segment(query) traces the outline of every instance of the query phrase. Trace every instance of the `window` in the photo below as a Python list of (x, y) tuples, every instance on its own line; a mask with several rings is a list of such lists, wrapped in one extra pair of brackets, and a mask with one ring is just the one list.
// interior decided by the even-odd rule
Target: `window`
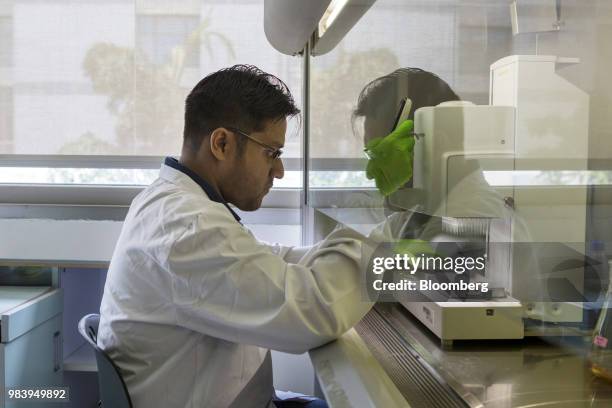
[[(13, 44), (13, 54), (19, 56), (19, 64), (13, 68), (13, 119), (9, 137), (14, 147), (10, 153), (22, 155), (61, 155), (67, 159), (62, 167), (69, 167), (71, 157), (84, 155), (107, 156), (163, 156), (180, 154), (185, 95), (201, 78), (218, 69), (240, 63), (249, 63), (276, 75), (288, 84), (297, 102), (301, 101), (301, 58), (281, 55), (267, 42), (263, 28), (263, 4), (258, 0), (245, 0), (238, 3), (231, 2), (203, 1), (180, 0), (175, 2), (77, 2), (53, 0), (42, 2), (19, 3), (19, 17), (9, 25), (18, 35), (19, 41)], [(286, 151), (287, 157), (299, 157), (301, 134), (296, 124), (288, 132)], [(185, 56), (184, 64), (189, 70), (166, 65), (173, 54)], [(194, 32), (198, 32), (193, 41), (189, 38)], [(3, 34), (0, 38), (1, 45), (7, 37)], [(199, 10), (199, 15), (193, 14), (193, 8)], [(3, 23), (2, 34), (7, 24)]]
[[(147, 184), (155, 177), (163, 156), (180, 154), (185, 96), (200, 79), (218, 69), (240, 63), (252, 64), (277, 76), (287, 83), (297, 103), (302, 103), (302, 58), (279, 54), (267, 41), (263, 29), (263, 3), (259, 0), (232, 2), (212, 0), (180, 0), (173, 2), (150, 0), (111, 2), (77, 2), (62, 0), (19, 2), (19, 19), (0, 16), (0, 154), (7, 154), (0, 163), (1, 183), (88, 184), (125, 186)], [(288, 159), (286, 179), (274, 186), (298, 188), (302, 180), (300, 169), (301, 130), (296, 120), (290, 122), (284, 153)], [(2, 67), (9, 63), (14, 65), (11, 78), (3, 75)], [(11, 58), (18, 55), (18, 65)]]
[(198, 68), (200, 59), (199, 32), (205, 22), (201, 22), (199, 16), (142, 15), (141, 15), (137, 17), (136, 32), (136, 46), (150, 61), (157, 65), (171, 64), (173, 58), (184, 58), (184, 67)]
[(8, 153), (12, 152), (13, 146), (12, 141), (13, 129), (13, 100), (12, 89), (9, 87), (4, 87), (0, 86), (0, 153)]
[(0, 67), (11, 67), (13, 63), (12, 61), (13, 53), (13, 19), (9, 16), (0, 16)]

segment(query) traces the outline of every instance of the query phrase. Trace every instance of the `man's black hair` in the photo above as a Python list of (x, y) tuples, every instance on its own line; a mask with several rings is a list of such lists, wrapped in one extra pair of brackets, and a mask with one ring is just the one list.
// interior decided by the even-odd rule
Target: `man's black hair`
[(397, 113), (399, 101), (407, 97), (411, 99), (412, 105), (408, 118), (413, 120), (415, 111), (421, 107), (434, 106), (446, 101), (456, 101), (460, 99), (447, 83), (435, 74), (418, 68), (400, 68), (387, 75), (378, 78), (367, 84), (361, 92), (358, 98), (357, 106), (353, 113), (353, 119), (362, 116), (373, 116), (386, 123), (391, 127)]
[[(195, 86), (186, 99), (184, 136), (185, 144), (194, 150), (198, 150), (204, 137), (209, 135), (215, 129), (221, 127), (235, 127), (248, 133), (262, 130), (266, 121), (271, 120), (278, 120), (297, 115), (299, 111), (286, 84), (274, 75), (267, 73), (252, 65), (234, 65), (234, 66), (217, 71), (205, 77)], [(247, 140), (243, 137), (238, 137), (238, 148), (241, 152)]]

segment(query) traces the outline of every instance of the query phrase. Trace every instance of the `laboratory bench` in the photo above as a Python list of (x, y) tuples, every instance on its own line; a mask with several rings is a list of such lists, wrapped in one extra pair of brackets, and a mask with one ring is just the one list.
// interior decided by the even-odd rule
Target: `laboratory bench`
[[(337, 341), (310, 351), (320, 388), (332, 407), (475, 407), (612, 407), (612, 384), (597, 378), (591, 373), (588, 360), (591, 337), (589, 332), (571, 329), (543, 330), (527, 330), (530, 336), (516, 340), (461, 340), (445, 344), (398, 302), (380, 302), (349, 332)], [(334, 208), (318, 208), (314, 212), (315, 238), (321, 238), (339, 224), (366, 236), (379, 224), (385, 220), (390, 210), (381, 208)], [(366, 394), (355, 402), (350, 398), (356, 388), (361, 388)], [(361, 369), (368, 364), (372, 369)], [(364, 371), (372, 374), (357, 375)]]
[(589, 342), (580, 337), (564, 338), (559, 337), (527, 338), (522, 340), (456, 341), (452, 348), (443, 347), (439, 339), (397, 303), (378, 303), (355, 328), (336, 341), (310, 352), (319, 384), (331, 407), (433, 407), (437, 408), (456, 407), (612, 407), (612, 385), (592, 375), (588, 362)]

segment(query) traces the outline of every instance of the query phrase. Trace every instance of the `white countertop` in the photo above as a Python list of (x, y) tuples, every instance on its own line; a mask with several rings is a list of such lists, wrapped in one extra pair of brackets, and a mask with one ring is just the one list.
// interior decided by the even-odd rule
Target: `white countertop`
[(77, 220), (19, 219), (0, 219), (0, 261), (6, 263), (17, 262), (26, 262), (32, 264), (74, 266), (108, 266), (123, 223), (119, 221)]
[(337, 340), (312, 350), (309, 352), (318, 382), (330, 408), (372, 408), (383, 407), (387, 408), (410, 407), (405, 399), (354, 329), (353, 328)]
[[(19, 218), (0, 218), (0, 262), (4, 264), (16, 264), (25, 263), (32, 265), (99, 267), (108, 267), (123, 224), (122, 220), (67, 219)], [(259, 239), (268, 240), (280, 237), (286, 245), (299, 245), (300, 231), (294, 231), (299, 219), (299, 209), (263, 208), (255, 212), (239, 212), (244, 222)], [(283, 224), (278, 224), (279, 220), (284, 220)]]

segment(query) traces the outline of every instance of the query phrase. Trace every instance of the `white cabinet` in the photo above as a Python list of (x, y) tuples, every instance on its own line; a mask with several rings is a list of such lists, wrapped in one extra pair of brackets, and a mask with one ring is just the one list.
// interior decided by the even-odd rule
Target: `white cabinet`
[(0, 408), (13, 408), (32, 404), (4, 401), (6, 387), (37, 387), (50, 386), (57, 387), (62, 386), (62, 344), (61, 340), (63, 299), (61, 289), (48, 287), (6, 286), (0, 286)]

